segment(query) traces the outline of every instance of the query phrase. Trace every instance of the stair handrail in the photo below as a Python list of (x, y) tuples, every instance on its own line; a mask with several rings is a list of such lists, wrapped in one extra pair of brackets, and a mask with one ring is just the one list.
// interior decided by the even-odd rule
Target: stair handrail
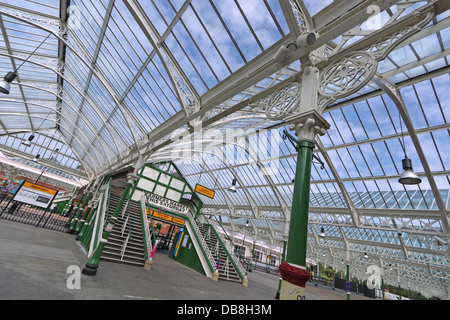
[(207, 243), (200, 230), (194, 215), (193, 214), (191, 210), (188, 210), (187, 216), (189, 220), (190, 224), (194, 230), (198, 240), (200, 241), (201, 246), (202, 246), (207, 259), (209, 262), (211, 269), (212, 272), (215, 272), (217, 268), (216, 266), (217, 262), (215, 260)]
[[(148, 227), (150, 222), (148, 218), (147, 211), (147, 195), (145, 192), (141, 197), (140, 202), (141, 200), (141, 210), (142, 220), (144, 224), (143, 228), (145, 239), (145, 246), (144, 250), (145, 254), (145, 259), (148, 260), (151, 258), (151, 253), (153, 249), (153, 244), (152, 244), (150, 232)], [(151, 223), (152, 227), (154, 226)]]
[[(153, 222), (152, 215), (148, 212), (146, 210), (146, 216), (147, 218), (146, 223), (147, 221), (147, 226), (149, 225), (151, 226), (147, 228), (150, 236), (150, 240), (152, 245), (152, 250), (155, 245), (157, 245), (156, 240), (156, 231), (154, 227)], [(147, 210), (151, 210), (148, 208), (147, 206)], [(150, 231), (150, 227), (151, 229), (151, 234)]]
[(102, 204), (102, 210), (95, 213), (98, 215), (95, 220), (94, 224), (88, 252), (88, 256), (90, 256), (92, 252), (96, 249), (102, 237), (104, 231), (104, 227), (107, 216), (109, 212), (110, 201), (111, 193), (112, 179), (109, 179), (105, 185), (105, 192), (102, 199), (101, 198)]
[[(209, 244), (208, 248), (211, 248), (214, 252), (217, 258), (217, 260), (214, 259), (214, 255), (213, 257), (214, 261), (214, 265), (218, 265), (218, 262), (220, 258), (219, 251), (219, 243), (217, 242), (215, 246), (212, 244), (211, 237), (211, 230), (209, 227), (208, 230), (206, 233), (206, 237), (205, 241), (206, 243), (206, 239)], [(199, 224), (198, 220), (194, 219), (198, 226)], [(217, 266), (216, 269), (218, 269)], [(199, 228), (200, 230), (200, 225)]]
[[(128, 207), (130, 200), (128, 195), (125, 205), (123, 207), (121, 215), (122, 219), (123, 218), (128, 208)], [(128, 212), (129, 214), (129, 209)], [(130, 193), (129, 194), (130, 196)]]
[(129, 233), (123, 244), (121, 248), (120, 259), (122, 261), (123, 261), (123, 257), (124, 257), (127, 246), (131, 236), (131, 233)]
[(131, 187), (128, 193), (128, 195), (127, 200), (125, 204), (124, 209), (122, 212), (122, 219), (125, 213), (127, 213), (127, 217), (123, 224), (121, 232), (121, 236), (123, 236), (125, 232), (126, 227), (128, 226), (128, 235), (123, 244), (121, 250), (121, 261), (122, 261), (128, 245), (128, 243), (132, 236), (131, 229), (131, 222), (130, 218), (131, 214), (129, 207), (130, 198), (131, 192)]
[(128, 223), (130, 216), (129, 214), (128, 214), (126, 219), (123, 224), (121, 231), (121, 236), (124, 236), (125, 230), (128, 224)]
[[(213, 246), (211, 240), (211, 232), (209, 228), (207, 234), (207, 239), (210, 245), (208, 248), (212, 248), (214, 251), (216, 255), (218, 260), (214, 260), (214, 262), (213, 266), (218, 266), (219, 264), (219, 260), (220, 258), (217, 246)], [(186, 206), (189, 207), (190, 211), (195, 212), (196, 210), (193, 203), (189, 202), (191, 203), (185, 203)], [(199, 224), (198, 220), (195, 215), (194, 218), (194, 220), (197, 225)], [(218, 267), (215, 268), (218, 269)], [(214, 259), (214, 257), (212, 258)]]
[[(232, 263), (242, 279), (246, 276), (247, 273), (245, 269), (242, 265), (240, 261), (240, 259), (242, 259), (240, 252), (236, 252), (239, 259), (234, 259), (232, 258), (232, 254), (236, 254), (234, 251), (234, 244), (230, 237), (219, 221), (216, 220), (226, 236), (227, 236), (229, 240), (229, 244), (220, 232), (215, 232), (219, 240), (223, 245), (228, 258), (229, 257), (230, 257)], [(212, 226), (214, 225), (210, 223), (210, 219), (204, 215), (203, 215), (210, 225)]]
[[(222, 225), (217, 219), (214, 219), (215, 222), (218, 223), (218, 224), (228, 239), (228, 241), (226, 241), (226, 240), (221, 233), (218, 233), (219, 236), (222, 241), (227, 248), (228, 249), (235, 254), (237, 254), (240, 259), (243, 259), (242, 254), (241, 256), (240, 252), (235, 253), (234, 251), (235, 245), (233, 241), (232, 242), (232, 237), (229, 235), (228, 234), (226, 230)], [(210, 219), (205, 215), (203, 215), (207, 220), (209, 223)]]

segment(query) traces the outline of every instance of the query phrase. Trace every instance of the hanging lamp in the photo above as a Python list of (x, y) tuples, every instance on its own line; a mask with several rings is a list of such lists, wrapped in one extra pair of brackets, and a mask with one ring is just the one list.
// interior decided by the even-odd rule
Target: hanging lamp
[(14, 71), (16, 72), (8, 72), (4, 78), (0, 82), (0, 93), (2, 93), (8, 95), (10, 92), (10, 83), (11, 83), (16, 79), (18, 70), (28, 61), (31, 57), (42, 45), (50, 36), (51, 34), (50, 32), (45, 39), (40, 43), (38, 47), (36, 47), (34, 51), (28, 56), (26, 60), (24, 60), (20, 66)]
[(402, 164), (404, 172), (401, 175), (398, 181), (400, 183), (404, 185), (411, 185), (420, 184), (422, 181), (413, 170), (412, 167), (412, 162), (409, 158), (405, 157), (402, 161)]
[(33, 141), (35, 137), (36, 136), (32, 133), (28, 138), (26, 141), (22, 142), (22, 145), (26, 145), (24, 146), (29, 147), (31, 146), (31, 141)]
[(236, 193), (234, 192), (236, 192), (236, 188), (237, 180), (235, 179), (233, 179), (231, 187), (228, 189), (228, 191)]
[(401, 138), (400, 144), (403, 150), (404, 155), (404, 159), (402, 161), (402, 166), (404, 171), (400, 176), (399, 180), (397, 181), (401, 184), (406, 185), (413, 185), (420, 184), (422, 181), (413, 170), (412, 166), (412, 162), (408, 157), (406, 153), (406, 149), (405, 144), (401, 118), (400, 111), (399, 112), (399, 119), (401, 131), (401, 135), (402, 139)]

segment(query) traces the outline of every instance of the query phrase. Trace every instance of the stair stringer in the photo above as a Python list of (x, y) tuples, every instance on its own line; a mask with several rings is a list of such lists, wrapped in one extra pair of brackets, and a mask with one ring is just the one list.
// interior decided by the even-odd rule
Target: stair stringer
[(213, 274), (210, 266), (203, 250), (199, 242), (198, 241), (198, 236), (202, 236), (201, 235), (197, 235), (194, 229), (192, 228), (190, 220), (188, 219), (186, 224), (185, 225), (187, 230), (190, 235), (194, 235), (196, 236), (191, 236), (191, 239), (198, 256), (203, 268), (205, 273), (208, 278), (212, 278)]

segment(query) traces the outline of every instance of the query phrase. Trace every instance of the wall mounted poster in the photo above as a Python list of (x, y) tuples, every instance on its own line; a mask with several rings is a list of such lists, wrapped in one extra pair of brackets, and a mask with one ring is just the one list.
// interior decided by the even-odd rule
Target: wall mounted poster
[(32, 205), (43, 208), (49, 208), (49, 207), (58, 193), (58, 191), (27, 182), (24, 182), (23, 184), (16, 193), (13, 200), (16, 201)]

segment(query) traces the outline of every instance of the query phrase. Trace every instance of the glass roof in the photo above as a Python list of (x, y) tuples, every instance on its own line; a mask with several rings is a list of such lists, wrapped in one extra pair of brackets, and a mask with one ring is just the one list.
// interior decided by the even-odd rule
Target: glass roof
[[(287, 122), (267, 118), (266, 105), (275, 92), (288, 83), (301, 83), (304, 67), (313, 64), (322, 70), (339, 58), (353, 52), (368, 52), (378, 58), (374, 78), (355, 90), (328, 102), (322, 116), (332, 125), (324, 136), (317, 137), (315, 153), (324, 165), (315, 160), (312, 168), (308, 244), (308, 256), (339, 269), (347, 251), (351, 252), (354, 266), (373, 263), (398, 272), (386, 272), (386, 277), (395, 284), (400, 274), (405, 286), (422, 286), (425, 295), (448, 298), (450, 290), (449, 241), (450, 223), (450, 150), (450, 97), (449, 88), (450, 14), (447, 1), (389, 1), (380, 1), (378, 6), (368, 8), (363, 0), (336, 1), (326, 0), (220, 0), (139, 0), (62, 1), (0, 0), (0, 74), (17, 73), (9, 95), (0, 95), (0, 151), (11, 158), (29, 161), (37, 154), (48, 160), (46, 164), (71, 176), (92, 181), (99, 176), (135, 162), (139, 153), (149, 157), (150, 162), (172, 161), (192, 186), (199, 183), (216, 191), (215, 199), (203, 197), (204, 211), (233, 234), (247, 236), (279, 252), (287, 238), (297, 154), (292, 144), (282, 138)], [(403, 186), (397, 182), (402, 170), (403, 146), (422, 182), (415, 186)], [(317, 34), (317, 44), (310, 49), (297, 45), (295, 39), (309, 32)], [(226, 192), (234, 177), (238, 180), (236, 193)], [(31, 148), (23, 145), (32, 132), (35, 136)], [(322, 226), (327, 236), (325, 240), (318, 237)], [(362, 260), (364, 252), (370, 254), (369, 262)], [(393, 92), (387, 92), (381, 83), (389, 85)]]

